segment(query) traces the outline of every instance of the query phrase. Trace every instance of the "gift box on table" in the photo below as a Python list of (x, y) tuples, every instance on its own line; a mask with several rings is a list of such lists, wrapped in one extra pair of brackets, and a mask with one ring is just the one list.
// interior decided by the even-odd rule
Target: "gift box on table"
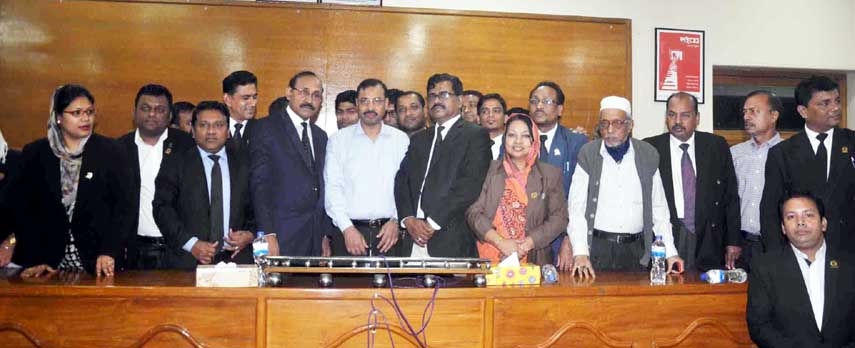
[(529, 264), (524, 265), (510, 266), (496, 266), (491, 269), (491, 274), (486, 275), (487, 286), (520, 285), (539, 285), (541, 280), (541, 273), (540, 266)]

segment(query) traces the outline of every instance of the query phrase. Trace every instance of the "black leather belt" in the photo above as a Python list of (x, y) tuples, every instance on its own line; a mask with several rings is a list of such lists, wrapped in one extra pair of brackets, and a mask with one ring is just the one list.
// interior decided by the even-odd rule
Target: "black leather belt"
[(626, 244), (634, 242), (638, 240), (642, 237), (643, 233), (641, 232), (629, 234), (630, 233), (612, 233), (594, 229), (592, 233), (593, 237), (606, 240), (612, 242), (619, 244)]
[(760, 242), (761, 238), (760, 235), (751, 233), (743, 230), (740, 230), (741, 234), (743, 238), (749, 241), (754, 242)]
[(353, 224), (353, 225), (359, 227), (359, 226), (371, 228), (380, 228), (390, 220), (389, 218), (383, 218), (383, 219), (361, 220), (351, 220)]
[(165, 245), (166, 245), (166, 241), (165, 238), (161, 237), (155, 237), (143, 236), (137, 235), (136, 238), (137, 242), (144, 244)]

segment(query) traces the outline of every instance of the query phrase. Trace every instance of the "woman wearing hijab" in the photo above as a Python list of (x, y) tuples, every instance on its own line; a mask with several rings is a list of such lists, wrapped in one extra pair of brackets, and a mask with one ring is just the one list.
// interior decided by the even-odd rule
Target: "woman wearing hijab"
[(125, 161), (118, 143), (111, 139), (93, 133), (95, 122), (95, 100), (89, 91), (78, 85), (63, 85), (54, 92), (48, 123), (47, 137), (26, 145), (22, 152), (20, 177), (9, 192), (9, 200), (14, 203), (15, 222), (13, 228), (18, 241), (12, 261), (24, 267), (21, 277), (35, 277), (61, 270), (94, 272), (98, 275), (113, 276), (127, 228), (126, 224), (129, 204), (126, 200), (127, 177)]
[(553, 258), (550, 243), (565, 230), (568, 223), (568, 213), (560, 169), (544, 162), (538, 161), (540, 145), (538, 130), (527, 115), (515, 115), (508, 120), (503, 139), (505, 154), (502, 159), (492, 161), (479, 198), (467, 211), (467, 221), (478, 238), (479, 257), (490, 259), (494, 264), (516, 252), (521, 260), (540, 265), (552, 262)]

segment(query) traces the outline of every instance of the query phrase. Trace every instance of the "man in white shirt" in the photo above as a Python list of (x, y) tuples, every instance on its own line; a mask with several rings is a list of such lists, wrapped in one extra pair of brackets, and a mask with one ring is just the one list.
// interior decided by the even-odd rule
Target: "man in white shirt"
[(505, 114), (507, 109), (506, 102), (500, 94), (494, 93), (484, 95), (479, 101), (477, 109), (481, 122), (481, 126), (488, 131), (492, 142), (491, 149), (493, 161), (498, 159), (501, 151), (503, 140), (503, 136), (505, 129)]
[(828, 226), (822, 200), (808, 193), (792, 193), (779, 206), (783, 234), (788, 240), (788, 247), (775, 249), (754, 257), (750, 274), (746, 317), (751, 338), (760, 348), (769, 347), (852, 347), (855, 343), (855, 293), (855, 261), (851, 254), (843, 252), (826, 242), (824, 234)]
[(399, 232), (394, 193), (394, 179), (409, 144), (409, 138), (404, 132), (383, 123), (386, 105), (386, 86), (381, 80), (367, 79), (358, 84), (356, 101), (359, 121), (336, 132), (328, 139), (325, 171), (325, 208), (333, 223), (342, 232), (332, 235), (332, 250), (334, 256), (365, 255), (374, 256), (382, 254), (389, 256), (399, 256), (395, 247), (399, 237)]
[(168, 128), (171, 118), (172, 95), (165, 86), (150, 84), (140, 88), (135, 99), (134, 116), (135, 130), (118, 139), (122, 145), (131, 164), (132, 182), (129, 201), (133, 203), (132, 211), (138, 212), (131, 216), (133, 234), (127, 242), (126, 259), (126, 268), (143, 270), (172, 268), (174, 264), (168, 254), (167, 242), (154, 220), (152, 203), (155, 192), (155, 179), (166, 160), (183, 151), (194, 146), (194, 142), (190, 135), (178, 129)]
[(602, 138), (583, 145), (578, 156), (578, 163), (573, 175), (568, 202), (570, 221), (567, 229), (574, 257), (573, 273), (586, 278), (595, 276), (595, 269), (599, 271), (642, 271), (647, 269), (650, 261), (650, 248), (655, 235), (661, 236), (666, 247), (668, 271), (683, 272), (683, 263), (674, 245), (667, 202), (658, 168), (659, 158), (657, 152), (651, 145), (630, 137), (633, 125), (629, 100), (621, 97), (611, 96), (601, 100), (599, 129)]

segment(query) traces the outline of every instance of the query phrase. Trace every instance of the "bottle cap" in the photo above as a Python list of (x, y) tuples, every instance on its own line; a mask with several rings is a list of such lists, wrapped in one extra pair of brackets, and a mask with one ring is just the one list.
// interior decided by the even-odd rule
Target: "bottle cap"
[(263, 231), (257, 231), (257, 238), (261, 238), (266, 234)]
[(700, 276), (700, 279), (703, 281), (708, 281), (709, 279), (708, 275), (706, 273), (702, 273)]

